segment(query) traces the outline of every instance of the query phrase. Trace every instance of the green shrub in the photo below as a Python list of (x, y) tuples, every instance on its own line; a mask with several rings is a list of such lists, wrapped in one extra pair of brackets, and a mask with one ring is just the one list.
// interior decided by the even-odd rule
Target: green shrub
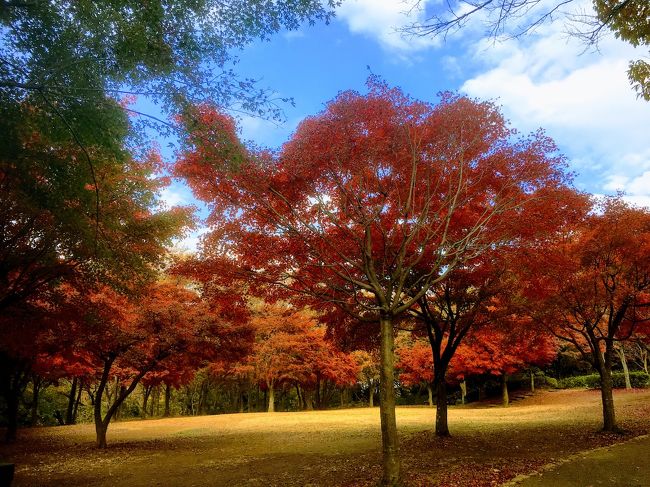
[[(599, 374), (591, 374), (589, 375), (577, 376), (565, 378), (558, 381), (558, 387), (563, 389), (572, 388), (579, 388), (596, 389), (600, 388), (600, 378)], [(630, 380), (633, 388), (643, 388), (650, 387), (650, 375), (649, 375), (642, 371), (630, 372)], [(625, 378), (623, 372), (616, 372), (612, 374), (613, 384), (614, 388), (625, 388)]]
[(559, 387), (558, 380), (552, 377), (544, 377), (544, 382), (548, 387), (557, 389)]
[[(642, 371), (635, 371), (630, 373), (630, 380), (633, 388), (643, 388), (650, 387), (650, 375), (649, 375)], [(615, 380), (615, 387), (625, 387), (624, 373), (617, 373)]]

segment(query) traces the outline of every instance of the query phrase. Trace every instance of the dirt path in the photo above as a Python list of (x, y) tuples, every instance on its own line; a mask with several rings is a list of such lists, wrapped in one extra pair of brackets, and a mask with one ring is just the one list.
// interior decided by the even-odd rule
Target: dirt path
[(600, 486), (625, 487), (645, 487), (650, 486), (650, 436), (645, 435), (620, 444), (601, 448), (575, 455), (558, 465), (545, 469), (540, 473), (521, 480), (509, 482), (506, 487), (542, 487), (546, 486), (561, 487), (591, 487)]
[[(122, 422), (111, 425), (108, 434), (109, 448), (103, 452), (94, 448), (93, 425), (85, 425), (21, 430), (21, 440), (12, 447), (0, 446), (0, 456), (17, 464), (15, 486), (92, 486), (96, 487), (139, 486), (373, 486), (380, 475), (379, 409), (360, 408), (343, 410), (290, 413), (258, 413)], [(434, 410), (426, 407), (402, 407), (397, 410), (398, 426), (401, 436), (404, 478), (407, 486), (496, 486), (521, 474), (531, 473), (542, 466), (585, 450), (622, 441), (621, 436), (596, 434), (600, 420), (599, 393), (591, 391), (558, 391), (539, 394), (506, 408), (475, 405), (451, 408), (449, 418), (453, 438), (439, 439), (433, 435)], [(650, 432), (650, 391), (617, 391), (615, 398), (618, 418), (633, 436)]]

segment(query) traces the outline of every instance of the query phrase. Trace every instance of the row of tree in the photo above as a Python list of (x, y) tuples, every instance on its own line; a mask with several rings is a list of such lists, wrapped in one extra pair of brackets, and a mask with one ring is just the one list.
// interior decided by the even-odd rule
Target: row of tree
[(174, 169), (212, 209), (201, 253), (189, 266), (192, 278), (210, 288), (233, 284), (270, 299), (288, 300), (316, 311), (343, 350), (364, 343), (378, 347), (380, 356), (380, 399), (385, 485), (399, 483), (399, 461), (395, 412), (395, 329), (404, 328), (428, 338), (433, 358), (433, 383), (438, 396), (436, 432), (448, 435), (445, 394), (452, 360), (472, 335), (491, 329), (479, 340), (497, 364), (497, 348), (509, 355), (544, 354), (540, 328), (572, 344), (593, 362), (601, 377), (604, 430), (617, 430), (613, 404), (611, 373), (615, 342), (629, 338), (647, 323), (650, 279), (650, 214), (614, 198), (598, 202), (572, 188), (565, 162), (550, 139), (541, 132), (522, 137), (509, 127), (495, 105), (445, 93), (437, 105), (417, 101), (371, 77), (367, 96), (344, 91), (318, 115), (305, 119), (279, 153), (249, 149), (237, 139), (233, 120), (207, 104), (190, 110), (191, 131)]
[[(71, 378), (69, 417), (78, 406), (82, 383), (91, 394), (98, 446), (105, 447), (108, 424), (140, 382), (146, 391), (164, 383), (167, 392), (188, 382), (197, 370), (209, 365), (212, 375), (241, 384), (259, 384), (272, 411), (276, 389), (291, 384), (305, 409), (323, 404), (333, 387), (348, 387), (366, 378), (370, 387), (379, 384), (384, 454), (384, 484), (399, 482), (399, 463), (395, 416), (395, 333), (402, 329), (415, 343), (398, 351), (402, 382), (429, 382), (436, 394), (436, 434), (447, 435), (447, 386), (481, 372), (504, 375), (553, 360), (559, 338), (570, 343), (592, 363), (601, 377), (604, 430), (617, 430), (612, 395), (612, 368), (618, 342), (647, 335), (650, 277), (650, 214), (615, 197), (598, 202), (574, 190), (553, 143), (540, 132), (523, 138), (510, 129), (494, 105), (447, 93), (436, 106), (416, 101), (372, 78), (367, 95), (344, 92), (317, 116), (307, 119), (279, 153), (249, 149), (237, 139), (234, 120), (208, 105), (197, 105), (186, 112), (187, 142), (172, 170), (212, 207), (200, 254), (182, 258), (169, 257), (165, 244), (193, 224), (188, 209), (159, 207), (154, 194), (167, 180), (158, 174), (163, 166), (155, 152), (136, 162), (125, 148), (121, 160), (97, 151), (92, 169), (80, 156), (80, 147), (61, 147), (37, 131), (21, 132), (23, 165), (8, 161), (3, 166), (3, 287), (2, 388), (9, 422), (8, 437), (15, 437), (18, 400), (34, 374), (43, 382)], [(363, 362), (374, 354), (379, 356), (376, 375)]]
[[(16, 400), (34, 372), (43, 381), (60, 376), (79, 377), (70, 396), (73, 416), (83, 381), (92, 381), (98, 444), (104, 446), (107, 424), (139, 382), (181, 383), (184, 373), (208, 362), (241, 375), (260, 373), (258, 362), (244, 360), (246, 343), (264, 357), (266, 343), (252, 339), (250, 296), (304, 310), (326, 327), (329, 341), (302, 352), (317, 359), (345, 362), (342, 353), (356, 349), (378, 350), (385, 485), (399, 483), (399, 460), (394, 409), (394, 332), (398, 327), (429, 340), (438, 402), (437, 433), (447, 435), (445, 390), (465, 346), (473, 342), (484, 347), (471, 362), (530, 347), (532, 356), (542, 356), (541, 328), (570, 343), (594, 363), (602, 379), (604, 429), (617, 429), (610, 386), (615, 343), (643, 333), (648, 308), (648, 213), (614, 199), (598, 204), (573, 189), (562, 158), (542, 132), (523, 137), (508, 127), (495, 106), (446, 93), (436, 106), (414, 100), (372, 79), (368, 96), (344, 92), (319, 115), (307, 119), (278, 153), (248, 148), (237, 139), (233, 120), (205, 101), (278, 117), (273, 95), (232, 72), (232, 49), (305, 21), (330, 20), (336, 1), (260, 2), (251, 15), (248, 1), (200, 2), (5, 2), (0, 9), (1, 34), (0, 77), (2, 152), (0, 156), (0, 325), (2, 329), (0, 391), (6, 403), (10, 437), (15, 431)], [(188, 209), (160, 209), (155, 195), (166, 182), (165, 169), (185, 178), (212, 210), (200, 256), (175, 266), (170, 278), (159, 277), (170, 264), (165, 247), (193, 223)], [(641, 28), (647, 19), (647, 1), (595, 1), (596, 35), (606, 26), (633, 45), (648, 45)], [(134, 136), (146, 134), (146, 121), (180, 131), (186, 143), (173, 170)], [(350, 376), (318, 366), (300, 373), (294, 363), (281, 377), (304, 381), (305, 403), (319, 376), (344, 382)], [(179, 115), (167, 123), (117, 101), (120, 96), (142, 94), (159, 103), (165, 112)], [(472, 13), (495, 5), (497, 34), (512, 10), (509, 2), (464, 2)], [(295, 332), (284, 330), (268, 336), (291, 365)], [(641, 95), (647, 97), (647, 62), (634, 62), (629, 75)], [(432, 33), (464, 23), (465, 14), (433, 25)], [(267, 376), (264, 387), (272, 391), (276, 382)], [(313, 329), (313, 342), (324, 333)], [(266, 350), (269, 368), (275, 357)], [(523, 1), (520, 10), (537, 3)]]

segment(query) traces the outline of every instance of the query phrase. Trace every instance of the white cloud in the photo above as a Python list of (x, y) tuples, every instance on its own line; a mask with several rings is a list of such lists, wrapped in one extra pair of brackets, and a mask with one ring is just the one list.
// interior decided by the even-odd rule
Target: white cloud
[(275, 122), (251, 115), (238, 115), (237, 118), (239, 128), (242, 138), (246, 140), (254, 140), (257, 142), (266, 138), (273, 132), (278, 129), (278, 124)]
[[(627, 181), (622, 185), (625, 192), (624, 199), (635, 205), (650, 207), (650, 170), (649, 170)], [(650, 156), (647, 161), (650, 162)]]
[(626, 186), (626, 190), (632, 195), (645, 195), (650, 196), (650, 171), (646, 171), (630, 181)]
[(281, 123), (272, 121), (257, 117), (246, 115), (238, 115), (237, 117), (240, 135), (243, 140), (252, 141), (259, 146), (268, 147), (277, 147), (288, 139), (304, 116), (292, 116), (292, 118)]
[(183, 238), (175, 241), (172, 248), (173, 252), (184, 254), (189, 253), (193, 254), (197, 252), (200, 243), (203, 236), (204, 235), (209, 232), (209, 227), (201, 227), (196, 230), (191, 232)]
[(296, 39), (304, 38), (305, 37), (305, 33), (303, 30), (299, 29), (298, 30), (294, 30), (283, 32), (282, 36), (289, 41)]
[(612, 38), (605, 39), (600, 46), (600, 52), (583, 53), (584, 47), (574, 39), (567, 40), (561, 30), (563, 26), (549, 26), (536, 36), (508, 42), (487, 48), (483, 40), (473, 46), (473, 63), (484, 68), (482, 72), (465, 81), (461, 89), (470, 95), (485, 99), (496, 99), (513, 125), (523, 131), (530, 131), (542, 126), (571, 160), (572, 168), (580, 173), (579, 183), (585, 189), (592, 192), (626, 191), (636, 203), (647, 202), (650, 197), (650, 173), (643, 172), (650, 170), (650, 103), (637, 99), (627, 79), (626, 73), (628, 61), (643, 54), (628, 45)]
[(364, 35), (377, 40), (384, 49), (402, 54), (417, 51), (441, 44), (439, 40), (421, 37), (407, 38), (401, 35), (398, 29), (424, 17), (424, 9), (431, 0), (423, 0), (418, 7), (413, 0), (404, 1), (396, 0), (346, 0), (337, 10), (337, 17), (345, 22), (351, 32)]
[[(573, 37), (566, 37), (567, 25), (561, 21), (543, 24), (530, 35), (503, 42), (482, 38), (487, 12), (480, 12), (463, 28), (449, 36), (447, 47), (456, 48), (441, 58), (443, 68), (450, 78), (461, 79), (469, 73), (475, 73), (462, 84), (461, 90), (479, 98), (496, 100), (514, 126), (525, 133), (543, 127), (570, 159), (572, 169), (580, 173), (576, 184), (582, 189), (596, 193), (625, 191), (630, 201), (647, 203), (650, 198), (650, 104), (637, 98), (628, 81), (626, 72), (629, 61), (648, 54), (610, 36), (602, 40), (598, 52), (585, 52), (585, 45)], [(444, 8), (444, 2), (429, 0), (420, 2), (421, 9), (408, 10), (417, 2), (413, 0), (347, 0), (337, 11), (338, 17), (347, 23), (349, 30), (375, 39), (383, 48), (404, 58), (418, 51), (441, 44), (437, 41), (421, 38), (410, 39), (402, 37), (396, 30), (415, 20), (422, 20), (435, 9)], [(548, 5), (556, 5), (556, 0), (542, 0), (537, 7), (507, 26), (512, 30), (538, 18)], [(593, 11), (591, 0), (578, 0), (570, 5), (573, 13)]]
[[(650, 169), (633, 178), (619, 174), (611, 175), (603, 186), (605, 190), (612, 193), (624, 191), (624, 199), (631, 204), (639, 206), (644, 206), (650, 208)], [(648, 160), (650, 163), (650, 156)]]
[(167, 208), (172, 208), (170, 207), (181, 205), (181, 206), (195, 203), (188, 198), (187, 189), (176, 185), (165, 187), (160, 193), (160, 202)]
[(624, 190), (629, 181), (629, 177), (622, 175), (610, 175), (607, 179), (605, 184), (603, 184), (603, 189), (609, 192), (616, 192)]

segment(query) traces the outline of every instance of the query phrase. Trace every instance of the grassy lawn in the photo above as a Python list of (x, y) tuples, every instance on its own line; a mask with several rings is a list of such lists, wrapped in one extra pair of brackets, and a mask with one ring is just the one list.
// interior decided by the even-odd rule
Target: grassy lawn
[[(375, 484), (381, 473), (380, 460), (379, 409), (358, 409), (287, 413), (257, 413), (121, 422), (110, 425), (108, 435), (109, 448), (105, 451), (94, 449), (94, 425), (23, 429), (18, 444), (0, 447), (0, 457), (17, 463), (16, 486), (291, 486), (369, 486)], [(615, 396), (619, 424), (629, 431), (624, 435), (604, 435), (597, 432), (600, 425), (600, 396), (598, 391), (563, 391), (543, 392), (505, 408), (486, 405), (471, 405), (451, 408), (449, 414), (451, 438), (439, 439), (432, 434), (434, 410), (426, 407), (400, 407), (396, 413), (401, 436), (405, 485), (493, 486), (584, 450), (617, 442), (650, 431), (650, 391), (641, 391), (616, 391)]]

